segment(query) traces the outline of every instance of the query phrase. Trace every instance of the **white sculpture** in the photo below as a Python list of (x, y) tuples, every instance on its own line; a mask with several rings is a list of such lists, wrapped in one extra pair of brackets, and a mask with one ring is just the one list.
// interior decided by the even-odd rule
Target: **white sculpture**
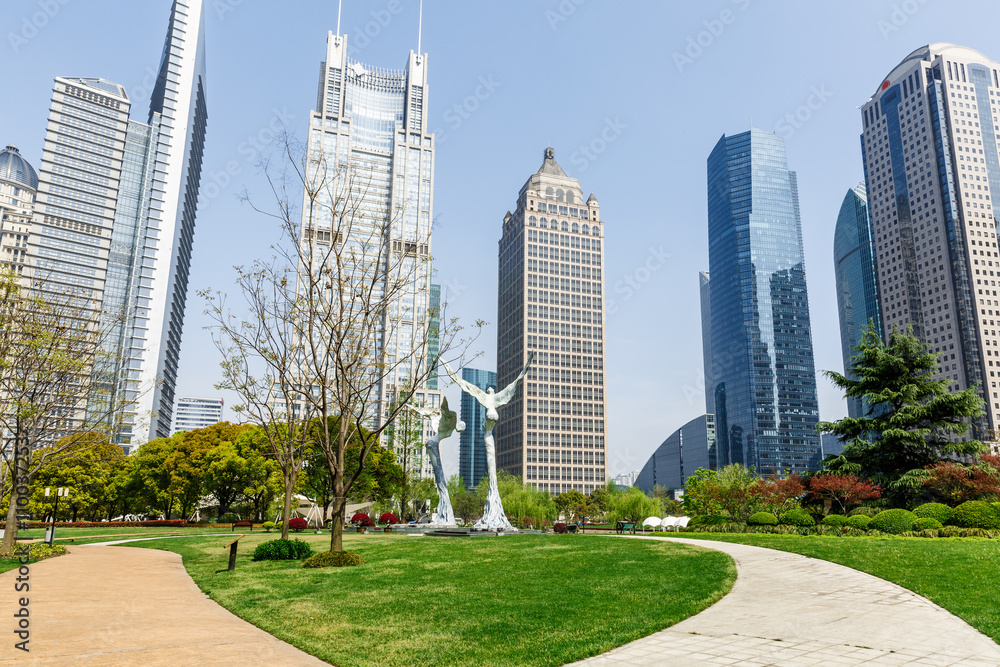
[(474, 526), (473, 530), (515, 530), (507, 519), (502, 504), (497, 485), (495, 447), (493, 432), (499, 418), (497, 409), (509, 403), (514, 397), (517, 386), (525, 376), (535, 355), (532, 351), (524, 368), (518, 377), (500, 392), (495, 393), (492, 387), (485, 391), (457, 376), (447, 363), (443, 362), (444, 367), (451, 378), (461, 389), (475, 398), (481, 405), (487, 409), (485, 425), (485, 443), (488, 478), (488, 493), (482, 517)]
[(451, 504), (440, 456), (439, 443), (456, 432), (462, 433), (465, 428), (465, 423), (457, 418), (457, 414), (448, 408), (447, 397), (442, 399), (441, 408), (424, 408), (406, 405), (408, 409), (423, 417), (431, 420), (431, 428), (437, 432), (428, 440), (425, 446), (434, 473), (436, 486), (439, 496), (437, 517), (430, 521), (431, 525), (438, 525), (451, 526), (455, 525), (454, 513)]

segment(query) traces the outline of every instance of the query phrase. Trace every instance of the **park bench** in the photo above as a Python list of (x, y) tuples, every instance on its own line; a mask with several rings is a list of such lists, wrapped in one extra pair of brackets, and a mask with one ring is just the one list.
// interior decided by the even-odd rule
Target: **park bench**
[(636, 526), (636, 522), (617, 521), (615, 530), (617, 534), (622, 534), (628, 531), (635, 535)]
[(253, 525), (252, 520), (238, 520), (232, 524), (232, 531), (235, 531), (235, 527), (248, 528), (252, 531)]

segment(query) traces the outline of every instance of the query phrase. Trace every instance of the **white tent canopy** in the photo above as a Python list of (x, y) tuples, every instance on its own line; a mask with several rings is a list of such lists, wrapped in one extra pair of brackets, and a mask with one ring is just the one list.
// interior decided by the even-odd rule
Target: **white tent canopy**
[(651, 516), (646, 518), (643, 522), (643, 526), (657, 527), (661, 525), (661, 519), (655, 516)]

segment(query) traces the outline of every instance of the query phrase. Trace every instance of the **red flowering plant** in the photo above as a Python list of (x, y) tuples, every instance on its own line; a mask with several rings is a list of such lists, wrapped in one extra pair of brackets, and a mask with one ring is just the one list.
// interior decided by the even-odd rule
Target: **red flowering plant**
[(882, 494), (881, 488), (867, 480), (860, 479), (852, 474), (839, 475), (835, 474), (818, 474), (809, 480), (809, 492), (820, 499), (830, 500), (839, 505), (842, 514), (846, 514), (852, 506), (859, 505), (864, 501), (879, 498)]
[(359, 512), (352, 516), (351, 521), (352, 524), (359, 527), (374, 527), (375, 523), (368, 514)]
[(399, 520), (397, 516), (391, 512), (385, 512), (380, 515), (379, 519), (381, 523), (386, 524), (398, 524)]
[(300, 517), (296, 517), (289, 520), (288, 525), (290, 530), (298, 533), (304, 530), (309, 526), (306, 520)]
[(974, 464), (965, 464), (953, 461), (942, 461), (926, 468), (926, 476), (922, 482), (935, 499), (947, 504), (956, 505), (973, 500), (991, 501), (1000, 498), (1000, 455), (982, 455)]
[(556, 522), (553, 526), (553, 533), (567, 533), (567, 528), (565, 522)]

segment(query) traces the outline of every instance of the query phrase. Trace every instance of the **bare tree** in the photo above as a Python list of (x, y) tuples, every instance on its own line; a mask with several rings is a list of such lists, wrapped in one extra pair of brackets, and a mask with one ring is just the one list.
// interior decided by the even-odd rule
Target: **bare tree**
[[(324, 452), (334, 491), (331, 551), (341, 551), (347, 499), (365, 464), (366, 457), (414, 395), (426, 391), (426, 382), (443, 356), (466, 350), (473, 339), (460, 339), (461, 326), (429, 307), (430, 255), (430, 230), (404, 224), (404, 207), (391, 208), (388, 191), (358, 169), (330, 162), (318, 147), (303, 152), (286, 139), (281, 170), (265, 164), (263, 169), (278, 207), (270, 212), (250, 203), (254, 210), (275, 219), (283, 232), (273, 261), (253, 264), (260, 282), (239, 284), (249, 304), (259, 302), (264, 294), (285, 304), (268, 311), (251, 307), (260, 322), (236, 324), (237, 319), (216, 308), (213, 313), (219, 336), (233, 342), (236, 329), (259, 328), (281, 338), (281, 349), (290, 349), (288, 403), (300, 417), (315, 421), (313, 444)], [(361, 443), (356, 469), (348, 469), (344, 453), (352, 441)], [(280, 312), (287, 326), (274, 326), (276, 312)], [(436, 355), (431, 352), (431, 339), (438, 343)], [(245, 349), (259, 358), (263, 355), (249, 348)], [(301, 209), (293, 203), (301, 197)]]
[(132, 417), (128, 408), (134, 403), (135, 387), (125, 387), (123, 360), (118, 356), (117, 336), (122, 318), (94, 309), (92, 300), (82, 294), (54, 290), (42, 279), (26, 284), (14, 273), (0, 272), (0, 433), (4, 440), (0, 453), (11, 474), (6, 481), (10, 499), (1, 553), (9, 553), (13, 548), (23, 511), (27, 508), (29, 485), (36, 473), (45, 466), (79, 454), (82, 447), (98, 445), (119, 434)]

